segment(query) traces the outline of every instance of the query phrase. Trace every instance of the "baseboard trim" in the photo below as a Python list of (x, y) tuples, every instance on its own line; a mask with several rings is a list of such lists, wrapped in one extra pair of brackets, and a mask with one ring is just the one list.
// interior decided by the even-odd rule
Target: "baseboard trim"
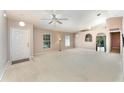
[(11, 64), (11, 60), (10, 62), (9, 60), (3, 68), (2, 72), (0, 76), (0, 80), (2, 80), (3, 77), (6, 72), (6, 71)]

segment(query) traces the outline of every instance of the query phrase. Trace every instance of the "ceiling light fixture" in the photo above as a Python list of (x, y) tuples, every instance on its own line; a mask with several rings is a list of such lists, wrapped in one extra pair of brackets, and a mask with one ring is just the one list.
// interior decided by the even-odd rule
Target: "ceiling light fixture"
[(61, 41), (61, 38), (59, 38), (59, 41)]
[(6, 17), (6, 13), (4, 13), (3, 16)]
[(25, 22), (21, 21), (19, 22), (19, 26), (25, 27), (24, 26), (26, 25)]

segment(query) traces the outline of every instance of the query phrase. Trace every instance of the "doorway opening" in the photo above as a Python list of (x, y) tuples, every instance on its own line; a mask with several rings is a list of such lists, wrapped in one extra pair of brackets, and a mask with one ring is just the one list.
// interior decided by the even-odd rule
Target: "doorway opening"
[(111, 35), (111, 52), (118, 53), (120, 53), (120, 32), (112, 32)]
[(105, 52), (106, 52), (106, 35), (103, 33), (98, 33), (96, 37), (96, 51)]

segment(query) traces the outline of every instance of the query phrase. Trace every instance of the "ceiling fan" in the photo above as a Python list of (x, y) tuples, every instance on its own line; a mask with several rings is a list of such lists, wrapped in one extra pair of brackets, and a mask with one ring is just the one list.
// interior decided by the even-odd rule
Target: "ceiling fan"
[(53, 12), (52, 17), (51, 19), (40, 19), (43, 20), (49, 20), (49, 23), (48, 24), (56, 23), (63, 24), (61, 21), (62, 20), (69, 20), (66, 18), (58, 18), (57, 19), (56, 14), (55, 15)]

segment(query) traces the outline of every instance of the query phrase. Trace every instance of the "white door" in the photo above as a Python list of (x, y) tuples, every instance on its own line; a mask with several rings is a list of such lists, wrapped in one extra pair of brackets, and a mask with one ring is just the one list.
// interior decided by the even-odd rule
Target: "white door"
[(12, 51), (11, 49), (12, 54), (11, 52), (12, 57), (11, 55), (12, 58), (12, 61), (22, 59), (29, 58), (29, 32), (25, 30), (16, 29), (12, 29), (11, 38), (11, 45)]

